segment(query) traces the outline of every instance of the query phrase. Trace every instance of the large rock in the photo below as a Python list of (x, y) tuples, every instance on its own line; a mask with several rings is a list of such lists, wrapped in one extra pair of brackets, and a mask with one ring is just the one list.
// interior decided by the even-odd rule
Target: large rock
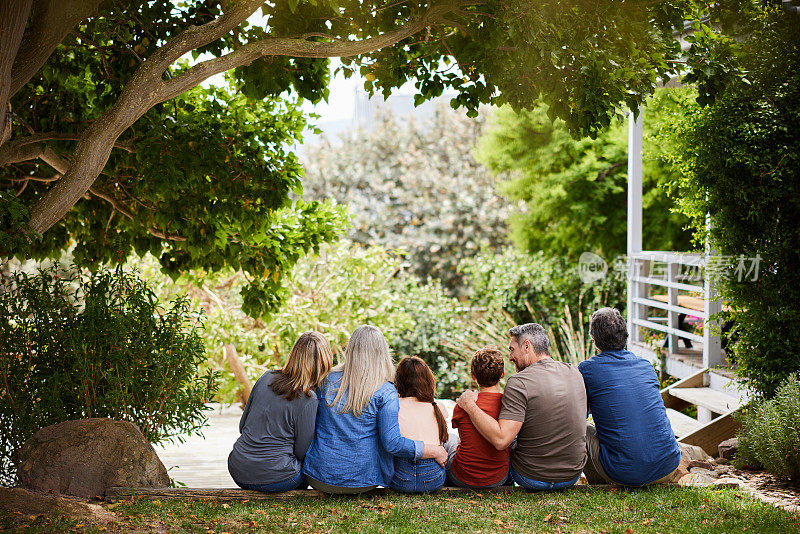
[(723, 458), (730, 461), (733, 460), (738, 450), (738, 438), (735, 437), (721, 442), (718, 446), (719, 457)]
[(91, 498), (105, 494), (106, 488), (114, 486), (131, 487), (165, 487), (169, 485), (169, 478), (166, 470), (152, 446), (144, 437), (138, 427), (132, 423), (103, 418), (95, 418), (64, 422), (41, 429), (20, 449), (17, 473), (20, 485), (36, 490)]
[(675, 474), (673, 475), (672, 482), (679, 482), (684, 476), (688, 475), (692, 464), (697, 465), (702, 463), (706, 463), (711, 459), (701, 447), (678, 442), (681, 453), (681, 460)]

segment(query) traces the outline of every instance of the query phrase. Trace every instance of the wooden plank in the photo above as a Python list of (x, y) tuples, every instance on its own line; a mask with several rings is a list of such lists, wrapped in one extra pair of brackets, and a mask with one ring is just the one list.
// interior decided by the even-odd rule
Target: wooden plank
[(630, 323), (659, 331), (669, 334), (673, 334), (688, 339), (699, 342), (703, 342), (703, 337), (685, 331), (672, 329), (666, 326), (647, 320), (637, 319), (633, 319)]
[(690, 434), (702, 426), (697, 420), (673, 409), (667, 407), (667, 415), (670, 421), (675, 436), (679, 438), (685, 435)]
[[(177, 499), (213, 500), (222, 502), (239, 501), (263, 501), (286, 500), (301, 498), (325, 498), (327, 494), (314, 490), (295, 490), (278, 493), (269, 493), (246, 490), (235, 488), (139, 488), (111, 487), (106, 490), (105, 499), (111, 502), (132, 499), (158, 500)], [(463, 493), (469, 495), (477, 493), (503, 494), (526, 490), (519, 486), (502, 486), (493, 488), (477, 489), (446, 486), (437, 492), (455, 495)], [(576, 485), (569, 490), (607, 490), (613, 487), (609, 485)], [(383, 487), (364, 493), (364, 495), (382, 495), (399, 493)]]
[[(651, 296), (649, 301), (644, 304), (666, 310), (671, 310), (680, 313), (704, 319), (704, 303), (703, 299), (681, 295), (676, 296), (677, 300), (676, 305), (669, 304), (669, 295), (659, 294)], [(669, 288), (673, 291), (677, 291), (675, 288)]]
[(679, 411), (689, 405), (689, 403), (677, 397), (670, 394), (670, 390), (674, 388), (688, 388), (701, 387), (705, 386), (705, 382), (708, 369), (703, 369), (661, 390), (661, 396), (666, 408), (671, 408)]
[(707, 387), (695, 388), (670, 388), (669, 393), (674, 396), (699, 407), (704, 407), (717, 414), (725, 414), (733, 410), (739, 409), (740, 401), (736, 398), (711, 389)]
[(695, 431), (678, 439), (678, 442), (699, 446), (708, 454), (713, 457), (717, 457), (718, 453), (718, 446), (722, 441), (734, 437), (741, 426), (741, 424), (733, 418), (734, 411), (717, 418), (695, 430)]
[(680, 290), (696, 292), (702, 293), (704, 290), (703, 286), (699, 286), (677, 282), (670, 282), (666, 279), (642, 276), (633, 276), (632, 281), (658, 286), (675, 288)]

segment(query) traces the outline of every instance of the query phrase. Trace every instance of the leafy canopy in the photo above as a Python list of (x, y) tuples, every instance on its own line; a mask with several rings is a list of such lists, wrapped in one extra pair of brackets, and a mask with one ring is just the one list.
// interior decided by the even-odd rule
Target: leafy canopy
[[(597, 135), (630, 107), (635, 109), (674, 68), (680, 49), (673, 30), (705, 9), (703, 4), (677, 0), (655, 3), (608, 0), (590, 5), (576, 1), (445, 0), (437, 2), (408, 1), (318, 0), (266, 3), (259, 0), (176, 2), (165, 0), (35, 2), (29, 18), (16, 26), (25, 32), (16, 60), (9, 54), (0, 59), (12, 79), (10, 139), (0, 120), (0, 189), (13, 188), (19, 201), (3, 200), (0, 216), (13, 222), (1, 240), (5, 253), (27, 242), (20, 236), (29, 230), (45, 234), (32, 253), (36, 257), (55, 254), (70, 243), (77, 244), (76, 258), (83, 266), (126, 256), (129, 251), (154, 251), (168, 270), (242, 268), (251, 280), (247, 310), (256, 314), (276, 309), (281, 277), (302, 253), (332, 239), (342, 226), (340, 214), (330, 207), (316, 204), (288, 206), (289, 192), (299, 192), (300, 167), (285, 147), (298, 140), (303, 124), (292, 98), (318, 101), (328, 95), (328, 57), (342, 57), (344, 74), (361, 73), (369, 91), (387, 93), (410, 80), (416, 85), (418, 103), (454, 90), (453, 107), (463, 107), (474, 117), (480, 103), (508, 104), (520, 110), (541, 96), (551, 118), (561, 117), (572, 135)], [(209, 76), (230, 71), (232, 90), (194, 88)], [(57, 35), (52, 48), (29, 45)], [(40, 65), (29, 73), (20, 72), (19, 65)]]
[[(512, 237), (518, 246), (531, 252), (543, 250), (549, 255), (566, 255), (576, 258), (584, 251), (598, 251), (609, 259), (626, 251), (627, 211), (627, 123), (615, 123), (595, 139), (572, 139), (563, 120), (549, 121), (547, 105), (541, 104), (529, 111), (515, 112), (507, 107), (499, 109), (479, 144), (478, 159), (498, 173), (506, 173), (509, 177), (501, 181), (501, 190), (511, 198), (524, 202), (524, 209), (511, 214)], [(684, 216), (673, 213), (674, 204), (666, 195), (666, 186), (676, 175), (671, 165), (651, 156), (661, 148), (650, 137), (651, 132), (658, 129), (665, 109), (680, 111), (680, 102), (686, 99), (686, 91), (659, 91), (645, 109), (645, 142), (643, 216), (644, 240), (649, 250), (687, 250), (690, 236), (681, 228), (689, 222)]]

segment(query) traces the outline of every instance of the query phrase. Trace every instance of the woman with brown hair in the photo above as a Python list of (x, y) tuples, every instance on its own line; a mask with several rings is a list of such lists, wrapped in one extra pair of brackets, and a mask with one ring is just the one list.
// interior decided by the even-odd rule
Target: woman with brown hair
[[(446, 417), (434, 398), (436, 382), (433, 373), (426, 363), (418, 357), (405, 357), (398, 364), (395, 375), (395, 384), (399, 397), (399, 422), (400, 432), (403, 437), (428, 443), (445, 443), (448, 439)], [(443, 486), (445, 479), (445, 470), (434, 459), (408, 459), (395, 456), (394, 461), (395, 472), (389, 487), (398, 491), (415, 493), (436, 491)]]
[(249, 397), (239, 425), (241, 435), (237, 440), (228, 458), (228, 469), (233, 479), (241, 488), (267, 492), (280, 492), (295, 489), (306, 483), (301, 472), (302, 461), (313, 438), (318, 404), (315, 390), (331, 369), (333, 360), (331, 348), (326, 338), (318, 332), (310, 331), (302, 333), (292, 349), (282, 370), (265, 372), (256, 383)]

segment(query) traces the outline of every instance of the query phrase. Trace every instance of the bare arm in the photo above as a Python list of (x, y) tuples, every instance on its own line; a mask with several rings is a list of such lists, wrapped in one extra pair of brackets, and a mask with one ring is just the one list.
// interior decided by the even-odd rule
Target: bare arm
[(448, 459), (448, 454), (446, 450), (443, 446), (434, 444), (425, 443), (424, 447), (424, 451), (422, 457), (424, 459), (429, 458), (433, 458), (444, 468)]
[(471, 390), (466, 390), (458, 399), (458, 404), (469, 416), (473, 424), (482, 436), (498, 450), (504, 450), (508, 448), (513, 441), (522, 426), (522, 422), (505, 419), (496, 420), (487, 414), (476, 405), (477, 393)]

